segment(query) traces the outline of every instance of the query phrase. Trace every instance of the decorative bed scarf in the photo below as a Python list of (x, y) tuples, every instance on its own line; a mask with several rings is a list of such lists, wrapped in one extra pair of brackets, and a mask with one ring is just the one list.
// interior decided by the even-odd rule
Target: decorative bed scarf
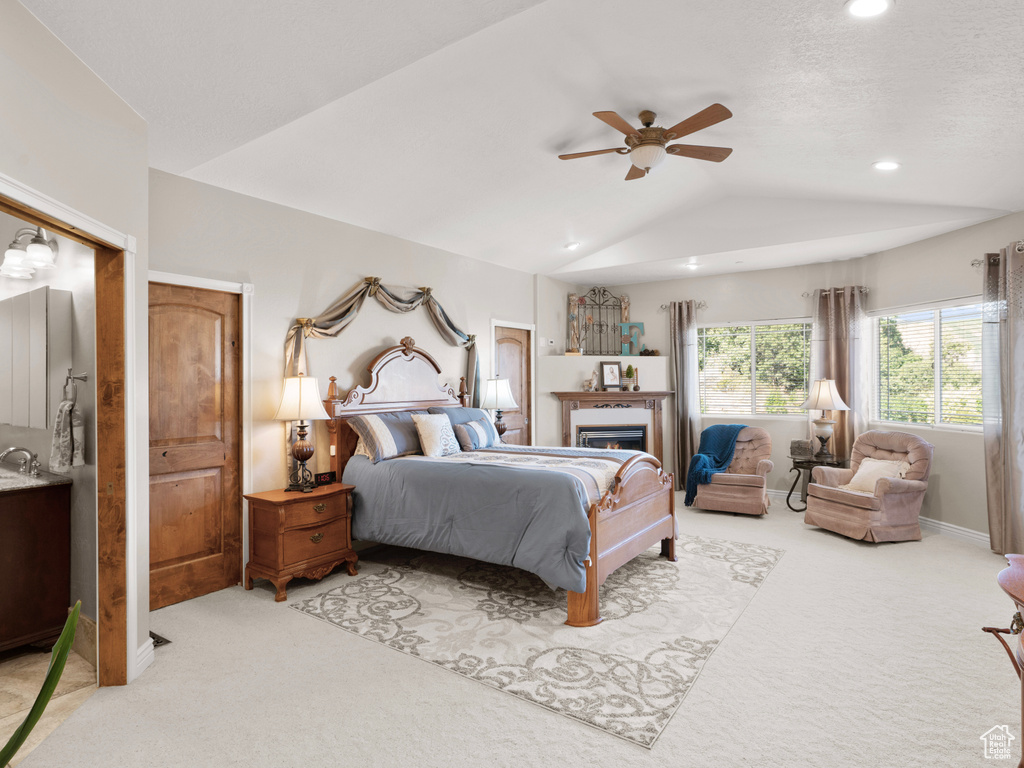
[(691, 460), (687, 475), (685, 505), (692, 506), (696, 497), (698, 485), (711, 483), (712, 475), (725, 471), (731, 462), (735, 449), (735, 444), (739, 433), (746, 425), (730, 424), (732, 425), (713, 425), (706, 428), (701, 434), (698, 451)]
[(73, 402), (64, 399), (58, 407), (53, 434), (51, 454), (48, 468), (50, 472), (65, 474), (70, 473), (72, 466), (84, 466), (84, 427), (80, 413)]
[(304, 343), (306, 338), (334, 338), (354, 320), (367, 296), (375, 298), (386, 310), (398, 313), (408, 313), (423, 305), (437, 330), (449, 344), (465, 348), (468, 352), (466, 379), (469, 401), (474, 405), (479, 402), (480, 391), (479, 386), (480, 374), (475, 335), (468, 334), (456, 327), (449, 316), (433, 296), (431, 288), (423, 287), (406, 297), (400, 296), (396, 290), (381, 283), (379, 277), (368, 277), (316, 317), (298, 319), (288, 332), (285, 344), (285, 376), (292, 376), (308, 373)]

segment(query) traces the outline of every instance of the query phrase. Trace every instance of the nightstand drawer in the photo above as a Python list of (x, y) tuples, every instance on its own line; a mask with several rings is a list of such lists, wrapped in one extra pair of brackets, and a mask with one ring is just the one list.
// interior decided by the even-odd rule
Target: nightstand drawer
[(287, 528), (316, 524), (328, 521), (347, 512), (347, 506), (348, 494), (341, 494), (327, 498), (310, 499), (288, 505), (286, 509), (284, 526)]
[(323, 556), (349, 548), (350, 544), (348, 525), (349, 527), (349, 516), (342, 516), (322, 525), (299, 529), (288, 530), (283, 533), (283, 556), (285, 566)]

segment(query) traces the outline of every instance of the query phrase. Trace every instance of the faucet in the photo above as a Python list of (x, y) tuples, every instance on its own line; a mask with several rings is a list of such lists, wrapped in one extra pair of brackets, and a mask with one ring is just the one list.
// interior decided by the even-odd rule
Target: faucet
[(37, 455), (25, 448), (11, 447), (0, 453), (0, 463), (4, 462), (8, 456), (15, 453), (19, 453), (23, 454), (23, 458), (19, 461), (21, 473), (27, 473), (31, 472), (31, 476), (39, 476), (40, 464), (37, 459)]

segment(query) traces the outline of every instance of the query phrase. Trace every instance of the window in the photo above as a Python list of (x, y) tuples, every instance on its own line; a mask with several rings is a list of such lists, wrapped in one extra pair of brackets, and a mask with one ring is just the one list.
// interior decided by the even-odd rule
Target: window
[(967, 425), (980, 425), (982, 420), (981, 355), (981, 304), (973, 304), (939, 309), (924, 310), (877, 318), (876, 329), (878, 375), (876, 383), (877, 418), (886, 421)]
[(805, 413), (799, 407), (807, 397), (809, 375), (810, 323), (786, 323), (702, 328), (698, 330), (698, 359), (700, 375), (701, 413), (734, 414), (774, 414)]

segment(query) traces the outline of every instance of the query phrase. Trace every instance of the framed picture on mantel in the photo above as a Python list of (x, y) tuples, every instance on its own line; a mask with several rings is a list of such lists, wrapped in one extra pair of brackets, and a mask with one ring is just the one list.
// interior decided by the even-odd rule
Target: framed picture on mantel
[(600, 364), (601, 384), (602, 391), (622, 391), (621, 363), (617, 361), (611, 362), (602, 361)]

